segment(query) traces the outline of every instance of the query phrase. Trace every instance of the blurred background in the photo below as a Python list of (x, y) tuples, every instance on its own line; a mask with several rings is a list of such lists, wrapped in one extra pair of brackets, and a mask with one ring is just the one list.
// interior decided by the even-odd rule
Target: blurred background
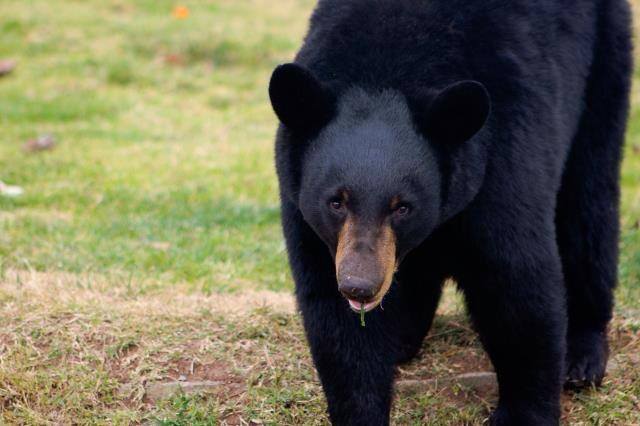
[[(2, 1), (0, 5), (0, 60), (15, 61), (15, 70), (0, 79), (0, 181), (25, 189), (20, 197), (0, 197), (2, 213), (0, 251), (5, 267), (108, 272), (119, 271), (193, 283), (207, 290), (253, 286), (278, 290), (288, 285), (278, 222), (277, 196), (272, 147), (276, 122), (270, 108), (266, 89), (270, 72), (277, 63), (291, 59), (300, 42), (313, 1), (285, 0), (276, 5), (271, 1), (200, 1), (178, 5), (170, 1)], [(48, 150), (33, 149), (39, 138), (50, 139), (54, 145)]]
[[(241, 424), (326, 422), (322, 397), (308, 360), (304, 342), (287, 293), (292, 290), (279, 223), (277, 185), (273, 162), (273, 137), (277, 125), (267, 97), (267, 83), (274, 65), (291, 60), (303, 37), (314, 0), (217, 0), (176, 2), (169, 0), (0, 0), (0, 318), (0, 368), (0, 411), (8, 423), (134, 423), (152, 419), (169, 424)], [(640, 295), (640, 95), (635, 84), (623, 174), (622, 233), (618, 314), (621, 354), (638, 342)], [(248, 387), (244, 399), (184, 397), (157, 403), (145, 393), (148, 382), (183, 378), (218, 379)], [(621, 398), (577, 397), (566, 418), (606, 421), (628, 420), (638, 405), (640, 379), (610, 384)], [(403, 401), (393, 416), (398, 423), (457, 418), (462, 422), (480, 422), (487, 405), (478, 401), (469, 408), (423, 414), (425, 405), (440, 405), (434, 393), (428, 400)], [(225, 305), (255, 305), (256, 300), (283, 305), (285, 313), (250, 311), (254, 322), (242, 329), (246, 317), (228, 317)], [(481, 357), (474, 339), (464, 332), (465, 340), (441, 342), (443, 357), (448, 349)], [(443, 325), (465, 321), (456, 296), (449, 291)], [(283, 364), (265, 361), (262, 344), (266, 353)], [(286, 351), (271, 344), (292, 344)], [(201, 366), (218, 365), (212, 372)]]

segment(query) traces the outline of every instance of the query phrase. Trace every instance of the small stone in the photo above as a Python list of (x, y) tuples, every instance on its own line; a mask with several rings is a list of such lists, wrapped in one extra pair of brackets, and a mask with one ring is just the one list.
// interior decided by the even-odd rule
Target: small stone
[(186, 375), (180, 375), (178, 379), (178, 381), (182, 382), (186, 382), (187, 378)]
[(456, 384), (476, 390), (484, 388), (494, 389), (497, 385), (495, 373), (489, 372), (476, 372), (474, 373), (468, 373), (455, 376), (426, 380), (402, 380), (398, 382), (396, 386), (398, 390), (402, 392), (413, 393), (419, 392), (442, 385), (447, 385)]
[(486, 387), (497, 387), (497, 381), (495, 373), (489, 372), (478, 372), (476, 373), (470, 373), (462, 374), (456, 377), (456, 381), (461, 385), (467, 387), (475, 389)]

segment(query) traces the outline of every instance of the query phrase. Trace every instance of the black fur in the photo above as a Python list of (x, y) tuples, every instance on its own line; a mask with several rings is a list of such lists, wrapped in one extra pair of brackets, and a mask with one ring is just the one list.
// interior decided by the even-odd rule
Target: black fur
[[(491, 418), (493, 424), (533, 425), (559, 424), (559, 395), (566, 378), (571, 385), (601, 382), (607, 359), (606, 327), (611, 317), (617, 264), (619, 172), (631, 73), (630, 12), (625, 0), (321, 0), (312, 18), (310, 31), (293, 65), (277, 68), (269, 90), (275, 110), (282, 122), (275, 145), (282, 203), (282, 220), (299, 303), (313, 358), (326, 394), (331, 419), (334, 424), (388, 424), (395, 364), (414, 356), (430, 326), (445, 277), (453, 277), (464, 292), (472, 320), (495, 367), (500, 385), (499, 405)], [(338, 291), (333, 255), (341, 222), (326, 211), (326, 201), (346, 187), (354, 194), (353, 212), (373, 224), (383, 219), (389, 197), (400, 196), (413, 206), (410, 217), (391, 221), (397, 240), (398, 273), (382, 307), (368, 314), (364, 329)]]

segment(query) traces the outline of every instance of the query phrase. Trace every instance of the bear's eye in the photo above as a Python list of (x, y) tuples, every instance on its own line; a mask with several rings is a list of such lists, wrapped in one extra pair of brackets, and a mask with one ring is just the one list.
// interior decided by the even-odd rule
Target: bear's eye
[(343, 209), (344, 205), (343, 201), (339, 198), (335, 197), (329, 200), (329, 206), (332, 210), (336, 211), (340, 211)]
[(394, 211), (394, 214), (400, 217), (402, 217), (406, 216), (410, 213), (411, 209), (411, 208), (408, 204), (402, 203), (397, 206)]

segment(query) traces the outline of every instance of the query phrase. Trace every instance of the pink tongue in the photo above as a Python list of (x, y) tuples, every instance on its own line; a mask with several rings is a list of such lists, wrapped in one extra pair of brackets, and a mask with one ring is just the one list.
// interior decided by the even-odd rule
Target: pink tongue
[[(348, 300), (351, 308), (356, 312), (360, 312), (363, 304), (360, 302), (355, 301), (351, 300)], [(367, 313), (373, 309), (377, 306), (377, 303), (373, 302), (374, 303), (370, 303), (364, 304), (364, 309)]]

